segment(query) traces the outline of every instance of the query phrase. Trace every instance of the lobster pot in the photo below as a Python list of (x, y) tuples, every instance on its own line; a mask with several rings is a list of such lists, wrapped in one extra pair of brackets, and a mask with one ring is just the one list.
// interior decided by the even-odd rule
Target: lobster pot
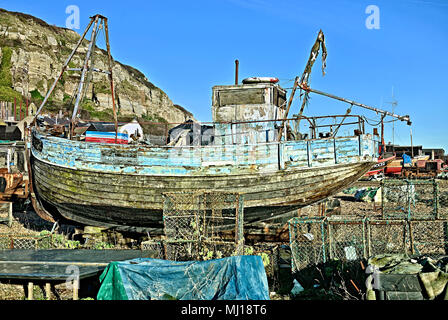
[(437, 183), (433, 180), (416, 181), (408, 180), (387, 180), (382, 183), (382, 199), (383, 219), (407, 219), (411, 220), (426, 219), (437, 219)]
[(0, 234), (0, 249), (51, 249), (57, 247), (53, 240), (51, 235), (36, 236), (32, 235), (24, 234)]
[(425, 221), (409, 221), (411, 238), (410, 239), (410, 245), (412, 254), (433, 256), (431, 257), (437, 257), (448, 254), (448, 220), (429, 220)]
[(141, 244), (141, 250), (146, 252), (145, 253), (148, 258), (149, 257), (156, 259), (165, 259), (165, 255), (163, 243), (162, 241), (149, 240), (147, 241), (143, 241)]
[(447, 220), (448, 218), (448, 182), (446, 181), (440, 181), (437, 186), (437, 197), (438, 203), (437, 201), (438, 218)]
[(409, 210), (409, 216), (410, 220), (418, 220), (437, 219), (437, 184), (435, 180), (424, 180), (422, 181), (409, 181), (409, 184), (413, 186), (412, 191), (415, 193), (410, 197)]
[(367, 226), (368, 252), (368, 256), (371, 256), (379, 254), (394, 253), (407, 253), (407, 243), (408, 229), (406, 220), (381, 220), (368, 220)]
[(327, 219), (328, 227), (329, 251), (330, 259), (337, 259), (343, 261), (350, 261), (367, 258), (366, 229), (366, 223), (367, 219), (365, 217), (333, 216)]
[(296, 218), (290, 219), (288, 223), (289, 227), (290, 239), (291, 256), (292, 272), (296, 272), (304, 269), (308, 267), (314, 266), (327, 261), (328, 251), (326, 231), (326, 217), (321, 218)]
[(237, 193), (219, 192), (203, 192), (164, 193), (164, 208), (163, 215), (164, 231), (166, 239), (164, 242), (166, 258), (170, 260), (200, 260), (225, 257), (238, 253), (242, 255), (244, 247), (243, 222), (243, 196)]
[(253, 254), (262, 256), (264, 260), (265, 270), (268, 278), (274, 278), (278, 271), (279, 264), (280, 248), (281, 244), (277, 243), (272, 243), (266, 242), (264, 243), (257, 243), (249, 247), (249, 251), (247, 247), (245, 250), (245, 254)]

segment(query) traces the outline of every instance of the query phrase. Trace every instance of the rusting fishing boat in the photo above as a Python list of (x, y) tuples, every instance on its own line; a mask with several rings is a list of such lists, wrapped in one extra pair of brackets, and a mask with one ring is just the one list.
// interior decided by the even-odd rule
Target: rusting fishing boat
[[(71, 124), (57, 136), (39, 128), (36, 120), (59, 79), (54, 82), (36, 114), (31, 135), (30, 153), (32, 172), (32, 193), (36, 211), (44, 218), (52, 220), (59, 216), (81, 224), (99, 226), (131, 231), (145, 231), (156, 234), (162, 231), (163, 193), (210, 190), (244, 194), (244, 223), (248, 224), (290, 217), (297, 209), (324, 199), (347, 187), (365, 174), (377, 161), (378, 143), (372, 135), (365, 133), (362, 118), (347, 114), (330, 118), (343, 120), (325, 127), (330, 132), (317, 132), (324, 127), (317, 124), (319, 117), (309, 118), (302, 115), (309, 92), (328, 95), (308, 87), (307, 80), (321, 44), (326, 56), (321, 30), (301, 80), (297, 77), (287, 104), (285, 90), (277, 84), (276, 78), (251, 78), (239, 85), (236, 71), (235, 85), (213, 87), (212, 108), (213, 123), (204, 126), (193, 121), (171, 129), (155, 143), (118, 144), (118, 132), (109, 44), (106, 38), (109, 57), (109, 71), (105, 72), (110, 78), (115, 127), (115, 144), (84, 141), (75, 131), (79, 104), (83, 97), (86, 75), (94, 69), (89, 65), (90, 54), (94, 46), (96, 28), (104, 22), (107, 38), (107, 19), (99, 15), (95, 15), (62, 70), (61, 76), (90, 27), (95, 25), (84, 65), (81, 69), (81, 80), (77, 91)], [(287, 117), (297, 87), (306, 92), (299, 115)], [(357, 118), (357, 129), (351, 134), (338, 134), (340, 127), (354, 123), (343, 123), (349, 117)], [(334, 96), (330, 97), (377, 111), (373, 108)], [(309, 134), (303, 134), (303, 123), (308, 123)]]
[[(42, 205), (49, 211), (56, 209), (63, 217), (83, 224), (117, 228), (121, 230), (158, 232), (162, 227), (163, 193), (207, 190), (237, 192), (244, 194), (244, 217), (246, 223), (275, 218), (330, 196), (354, 182), (367, 172), (376, 161), (377, 145), (370, 134), (359, 134), (355, 136), (300, 139), (288, 139), (287, 130), (284, 130), (284, 137), (278, 142), (278, 126), (282, 121), (269, 119), (276, 118), (275, 114), (282, 114), (281, 106), (286, 92), (279, 86), (271, 83), (213, 87), (213, 111), (215, 123), (209, 125), (212, 129), (201, 134), (201, 125), (196, 123), (190, 131), (193, 135), (183, 144), (150, 146), (138, 144), (124, 145), (78, 141), (48, 135), (35, 129), (32, 134), (32, 168), (35, 190)], [(287, 127), (298, 120), (293, 118), (283, 124)], [(258, 117), (258, 121), (248, 120)]]

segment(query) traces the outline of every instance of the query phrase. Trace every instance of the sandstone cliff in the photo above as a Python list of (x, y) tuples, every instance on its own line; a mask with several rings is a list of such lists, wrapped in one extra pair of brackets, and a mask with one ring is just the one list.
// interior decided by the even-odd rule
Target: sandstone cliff
[[(50, 25), (35, 17), (21, 13), (10, 12), (0, 8), (0, 101), (11, 101), (15, 98), (28, 97), (37, 107), (59, 74), (64, 63), (80, 38), (79, 34), (72, 30)], [(136, 116), (147, 121), (170, 122), (182, 122), (194, 116), (188, 111), (172, 102), (165, 92), (151, 83), (142, 72), (114, 60), (113, 67), (114, 83), (118, 98), (119, 116), (124, 119)], [(107, 75), (99, 73), (94, 73), (93, 79), (86, 92), (86, 97), (82, 104), (82, 116), (102, 120), (112, 120), (112, 103)], [(67, 71), (59, 82), (45, 111), (56, 112), (61, 109), (70, 109), (70, 102), (80, 78), (80, 72), (72, 71)], [(70, 64), (69, 68), (80, 68), (82, 64), (89, 42), (85, 40)], [(107, 71), (107, 53), (103, 50), (97, 49), (95, 57), (95, 67)], [(93, 91), (97, 99), (94, 103), (91, 98)], [(86, 39), (90, 38), (89, 32)]]

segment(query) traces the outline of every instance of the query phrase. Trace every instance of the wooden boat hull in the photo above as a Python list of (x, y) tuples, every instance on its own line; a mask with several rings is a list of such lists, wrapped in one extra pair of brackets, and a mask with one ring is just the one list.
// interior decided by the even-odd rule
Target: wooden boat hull
[[(229, 165), (220, 163), (218, 168), (214, 167), (190, 169), (190, 174), (141, 174), (142, 168), (138, 167), (133, 173), (125, 172), (132, 170), (114, 158), (121, 170), (114, 172), (115, 166), (107, 171), (106, 155), (119, 146), (82, 143), (74, 141), (33, 137), (32, 168), (34, 188), (41, 202), (48, 211), (55, 211), (63, 217), (81, 224), (107, 227), (127, 231), (158, 233), (162, 232), (163, 192), (173, 192), (211, 190), (219, 191), (238, 192), (244, 195), (244, 223), (250, 223), (286, 217), (294, 210), (331, 196), (356, 181), (372, 167), (376, 159), (366, 155), (358, 156), (349, 162), (318, 165), (302, 167), (284, 163), (285, 169), (278, 169), (278, 153), (265, 154), (264, 165), (258, 164), (258, 168), (254, 168), (255, 164), (246, 167), (241, 161), (238, 166), (230, 168), (230, 174), (223, 170)], [(86, 159), (88, 151), (81, 152), (76, 148), (102, 149), (103, 154), (102, 166), (94, 163), (92, 154), (88, 163)], [(120, 146), (122, 152), (131, 156), (131, 146)], [(265, 159), (276, 159), (276, 169), (272, 171), (272, 165)], [(181, 152), (183, 150), (171, 148), (172, 152)], [(143, 153), (151, 152), (146, 149), (137, 152)], [(75, 163), (77, 159), (82, 162), (82, 166)], [(329, 141), (329, 145), (335, 145), (335, 141)], [(257, 151), (266, 153), (266, 148)], [(276, 145), (272, 150), (279, 150)], [(254, 159), (262, 159), (256, 155)], [(185, 158), (182, 163), (188, 162)], [(155, 170), (153, 165), (150, 170)]]

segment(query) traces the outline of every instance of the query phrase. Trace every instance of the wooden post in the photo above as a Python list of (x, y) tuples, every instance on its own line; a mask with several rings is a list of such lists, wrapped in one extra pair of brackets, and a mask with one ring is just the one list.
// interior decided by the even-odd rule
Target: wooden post
[(46, 298), (47, 300), (51, 300), (51, 285), (50, 283), (46, 283), (45, 286), (45, 292)]
[(168, 143), (168, 124), (165, 123), (165, 145), (169, 144)]
[(410, 240), (411, 254), (415, 254), (414, 241), (414, 235), (412, 221), (408, 221), (409, 229)]
[(99, 29), (99, 25), (98, 25), (100, 17), (101, 16), (97, 15), (91, 18), (92, 22), (94, 19), (94, 26), (92, 30), (90, 42), (88, 47), (86, 56), (84, 60), (81, 74), (81, 78), (77, 89), (76, 98), (72, 115), (71, 119), (70, 134), (70, 140), (72, 140), (74, 136), (74, 130), (77, 123), (77, 117), (85, 84), (86, 84), (86, 79), (88, 78), (89, 66), (90, 59), (95, 48), (94, 46), (96, 41), (96, 35)]
[(366, 235), (367, 241), (367, 255), (369, 258), (372, 254), (371, 241), (370, 235), (371, 237), (371, 229), (369, 221), (367, 221), (367, 227), (366, 225), (367, 233), (367, 237)]
[(296, 77), (292, 91), (288, 101), (287, 107), (284, 115), (282, 115), (283, 118), (282, 123), (279, 129), (277, 142), (280, 142), (284, 128), (283, 128), (285, 121), (285, 119), (287, 119), (290, 108), (293, 101), (294, 96), (298, 85), (299, 78), (297, 77)]
[(78, 295), (79, 285), (79, 281), (78, 279), (74, 279), (73, 282), (73, 300), (78, 300)]
[(35, 116), (34, 114), (33, 125), (35, 122), (36, 117), (40, 114), (40, 113), (47, 101), (49, 97), (55, 88), (57, 83), (61, 78), (70, 62), (73, 57), (84, 39), (94, 20), (91, 16), (91, 20), (75, 47), (63, 66), (60, 74), (58, 78), (56, 78), (51, 87), (47, 93), (39, 108), (37, 110)]
[(13, 217), (13, 203), (11, 202), (9, 202), (8, 219), (8, 227), (10, 228), (12, 227)]
[(328, 226), (328, 231), (329, 247), (329, 255), (330, 259), (333, 259), (334, 257), (333, 249), (332, 232), (331, 227), (331, 223), (329, 223)]
[(32, 282), (29, 282), (28, 285), (28, 300), (33, 300), (33, 289), (34, 287)]
[(17, 119), (16, 112), (16, 98), (14, 98), (14, 121), (18, 120)]
[(6, 162), (7, 160), (6, 166), (7, 164), (7, 172), (10, 173), (11, 173), (10, 162), (11, 164), (11, 148), (8, 148), (7, 153)]

